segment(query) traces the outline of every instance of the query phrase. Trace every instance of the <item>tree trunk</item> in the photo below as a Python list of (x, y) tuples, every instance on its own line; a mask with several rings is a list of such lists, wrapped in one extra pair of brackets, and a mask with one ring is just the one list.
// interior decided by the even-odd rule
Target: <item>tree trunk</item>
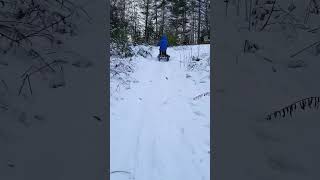
[(210, 1), (208, 0), (206, 0), (206, 6), (205, 4), (206, 9), (205, 14), (206, 28), (206, 32), (209, 38), (210, 31), (209, 26), (210, 28), (209, 19), (209, 5)]
[(145, 26), (145, 42), (148, 43), (149, 41), (148, 25), (149, 15), (149, 0), (146, 0), (146, 11)]
[(157, 0), (153, 1), (155, 2), (155, 28), (156, 38), (158, 39), (159, 38), (158, 27), (158, 13)]
[(186, 15), (187, 11), (186, 13), (187, 10), (186, 5), (187, 7), (186, 1), (184, 5), (183, 20), (183, 33), (182, 31), (183, 39), (183, 44), (187, 43), (186, 42)]
[(137, 24), (136, 21), (137, 23), (137, 21), (136, 7), (134, 4), (134, 28), (133, 26), (134, 30), (133, 36), (133, 40), (136, 44), (137, 40), (137, 26), (136, 28)]
[(192, 20), (193, 18), (192, 23), (192, 43), (195, 44), (196, 42), (195, 33), (196, 35), (195, 28), (195, 12), (192, 12)]
[(165, 11), (164, 13), (165, 9), (165, 1), (163, 0), (161, 6), (162, 4), (162, 16), (161, 29), (161, 35), (165, 34), (164, 33), (164, 17)]
[(198, 23), (197, 38), (197, 44), (200, 44), (200, 35), (201, 27), (200, 29), (201, 25), (201, 0), (198, 0)]

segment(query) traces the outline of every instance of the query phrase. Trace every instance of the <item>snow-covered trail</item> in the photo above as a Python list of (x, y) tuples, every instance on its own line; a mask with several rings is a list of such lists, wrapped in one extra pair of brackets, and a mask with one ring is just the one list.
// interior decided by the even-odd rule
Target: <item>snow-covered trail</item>
[[(186, 50), (180, 50), (169, 48), (167, 53), (171, 55), (170, 62), (160, 62), (155, 59), (158, 53), (157, 47), (152, 49), (152, 58), (142, 58), (137, 61), (137, 70), (133, 75), (137, 82), (132, 85), (130, 89), (121, 93), (121, 101), (111, 103), (111, 155), (111, 180), (118, 180), (132, 179), (141, 180), (205, 180), (209, 179), (209, 161), (210, 157), (209, 153), (209, 121), (210, 117), (209, 112), (209, 97), (204, 97), (196, 101), (191, 98), (209, 91), (209, 79), (200, 83), (191, 79), (198, 76), (202, 78), (201, 73), (192, 74), (192, 78), (186, 78), (186, 69), (182, 64), (181, 53)], [(201, 51), (209, 51), (209, 46)]]

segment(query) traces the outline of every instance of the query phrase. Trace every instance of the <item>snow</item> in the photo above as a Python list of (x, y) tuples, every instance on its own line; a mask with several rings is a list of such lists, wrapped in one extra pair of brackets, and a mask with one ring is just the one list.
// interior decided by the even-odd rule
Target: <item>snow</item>
[[(158, 47), (148, 47), (139, 46), (134, 48), (134, 52), (141, 48), (149, 49), (151, 53), (152, 57), (148, 56), (145, 58), (141, 56), (136, 56), (132, 58), (132, 63), (135, 70), (130, 76), (134, 79), (127, 87), (113, 93), (110, 102), (111, 106), (110, 113), (110, 154), (111, 180), (118, 180), (134, 179), (139, 180), (175, 180), (179, 179), (188, 180), (210, 180), (210, 148), (210, 105), (209, 92), (210, 86), (209, 67), (210, 45), (196, 45), (194, 46), (185, 46), (169, 47), (167, 53), (171, 56), (169, 62), (159, 62), (157, 59), (158, 51)], [(196, 62), (197, 67), (192, 70), (186, 68), (192, 63), (191, 56), (202, 58)], [(111, 89), (115, 89), (116, 81), (111, 81)]]
[[(79, 4), (87, 3), (86, 9), (92, 19), (91, 23), (80, 23), (77, 37), (70, 39), (64, 39), (64, 50), (70, 50), (83, 56), (94, 65), (86, 68), (78, 68), (71, 64), (79, 59), (68, 56), (62, 59), (68, 62), (64, 67), (66, 86), (54, 89), (49, 87), (50, 79), (56, 77), (45, 71), (44, 75), (52, 75), (47, 77), (37, 73), (30, 79), (33, 92), (32, 96), (27, 85), (22, 90), (22, 96), (17, 96), (22, 81), (20, 77), (30, 66), (33, 61), (38, 61), (26, 57), (21, 53), (0, 55), (0, 61), (9, 62), (7, 67), (1, 66), (0, 78), (6, 82), (7, 90), (0, 84), (0, 104), (8, 106), (7, 110), (1, 108), (0, 117), (0, 163), (0, 180), (38, 179), (57, 180), (75, 179), (73, 180), (104, 179), (107, 173), (107, 149), (108, 138), (107, 133), (107, 104), (108, 100), (106, 88), (106, 71), (108, 62), (105, 50), (106, 38), (100, 38), (105, 36), (105, 21), (107, 14), (105, 2), (101, 1), (91, 1), (88, 5), (87, 1), (79, 0)], [(102, 121), (97, 121), (93, 116), (99, 116)]]
[[(320, 161), (318, 136), (319, 138), (319, 112), (315, 109), (299, 110), (293, 113), (293, 117), (287, 116), (283, 118), (274, 118), (269, 121), (265, 120), (266, 115), (304, 98), (314, 96), (318, 96), (320, 88), (317, 78), (320, 74), (319, 67), (319, 56), (315, 56), (310, 52), (306, 51), (292, 58), (291, 55), (316, 41), (316, 38), (309, 35), (302, 29), (296, 29), (297, 35), (290, 36), (291, 31), (269, 29), (263, 32), (256, 32), (240, 31), (238, 27), (247, 27), (242, 24), (244, 17), (237, 17), (234, 5), (229, 7), (228, 16), (225, 15), (225, 3), (221, 1), (216, 3), (214, 11), (215, 15), (215, 46), (213, 55), (216, 60), (214, 66), (213, 92), (214, 122), (214, 141), (217, 155), (213, 165), (215, 170), (213, 175), (215, 179), (239, 179), (254, 180), (259, 179), (288, 180), (303, 179), (307, 180), (319, 179), (319, 171)], [(243, 53), (243, 47), (245, 39), (255, 42), (261, 47), (256, 54), (250, 53)], [(304, 66), (292, 68), (292, 61), (303, 61)], [(302, 10), (304, 1), (295, 1)], [(264, 60), (262, 56), (272, 59), (272, 63)], [(302, 21), (304, 16), (299, 14), (295, 16)], [(289, 1), (281, 1), (281, 3), (289, 3)]]

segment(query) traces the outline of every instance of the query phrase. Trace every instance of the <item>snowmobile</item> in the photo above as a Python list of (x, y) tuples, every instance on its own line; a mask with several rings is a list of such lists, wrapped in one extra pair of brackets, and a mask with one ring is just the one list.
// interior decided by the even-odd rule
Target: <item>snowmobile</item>
[(159, 61), (166, 60), (164, 61), (169, 61), (170, 56), (166, 54), (160, 54), (159, 53), (158, 58)]

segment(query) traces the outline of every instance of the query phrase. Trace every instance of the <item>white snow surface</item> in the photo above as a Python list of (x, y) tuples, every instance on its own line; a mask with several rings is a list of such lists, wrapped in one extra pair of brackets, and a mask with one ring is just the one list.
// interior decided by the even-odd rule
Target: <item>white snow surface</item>
[[(249, 31), (244, 29), (245, 9), (242, 2), (241, 16), (237, 16), (236, 5), (230, 6), (226, 16), (226, 3), (222, 1), (216, 1), (214, 8), (214, 45), (213, 58), (215, 59), (213, 69), (214, 79), (212, 79), (214, 100), (211, 104), (214, 108), (214, 130), (213, 141), (217, 156), (212, 165), (214, 169), (213, 179), (227, 180), (231, 179), (260, 180), (312, 180), (319, 179), (320, 157), (319, 151), (320, 145), (318, 140), (319, 134), (319, 110), (314, 108), (305, 110), (297, 109), (292, 117), (288, 116), (273, 119), (269, 121), (265, 119), (266, 115), (285, 107), (304, 98), (319, 96), (320, 88), (318, 81), (320, 62), (316, 47), (310, 47), (296, 56), (291, 56), (318, 40), (319, 34), (309, 33), (302, 28), (283, 28), (269, 27), (262, 31)], [(284, 6), (294, 2), (298, 11), (294, 13), (299, 23), (304, 21), (304, 11), (307, 4), (305, 1), (275, 1)], [(260, 48), (256, 53), (244, 53), (244, 43), (246, 39), (258, 44)], [(310, 29), (318, 27), (319, 23), (310, 23)], [(316, 16), (312, 16), (312, 20), (317, 21)]]
[[(111, 94), (110, 102), (111, 106), (110, 113), (111, 118), (110, 129), (110, 153), (111, 180), (125, 180), (129, 179), (142, 180), (210, 180), (210, 174), (210, 101), (209, 97), (210, 85), (209, 67), (210, 49), (210, 45), (197, 45), (193, 46), (185, 46), (169, 47), (167, 53), (171, 56), (169, 62), (159, 62), (157, 59), (158, 51), (158, 47), (149, 47), (152, 56), (144, 57), (138, 55), (133, 57), (132, 61), (135, 71), (130, 75), (133, 80), (127, 88), (121, 89)], [(196, 62), (198, 66), (192, 70), (187, 69), (187, 65), (191, 63), (191, 56), (202, 58)], [(116, 88), (116, 81), (111, 80), (111, 90)], [(140, 48), (149, 49), (142, 46), (134, 47), (134, 51)]]

